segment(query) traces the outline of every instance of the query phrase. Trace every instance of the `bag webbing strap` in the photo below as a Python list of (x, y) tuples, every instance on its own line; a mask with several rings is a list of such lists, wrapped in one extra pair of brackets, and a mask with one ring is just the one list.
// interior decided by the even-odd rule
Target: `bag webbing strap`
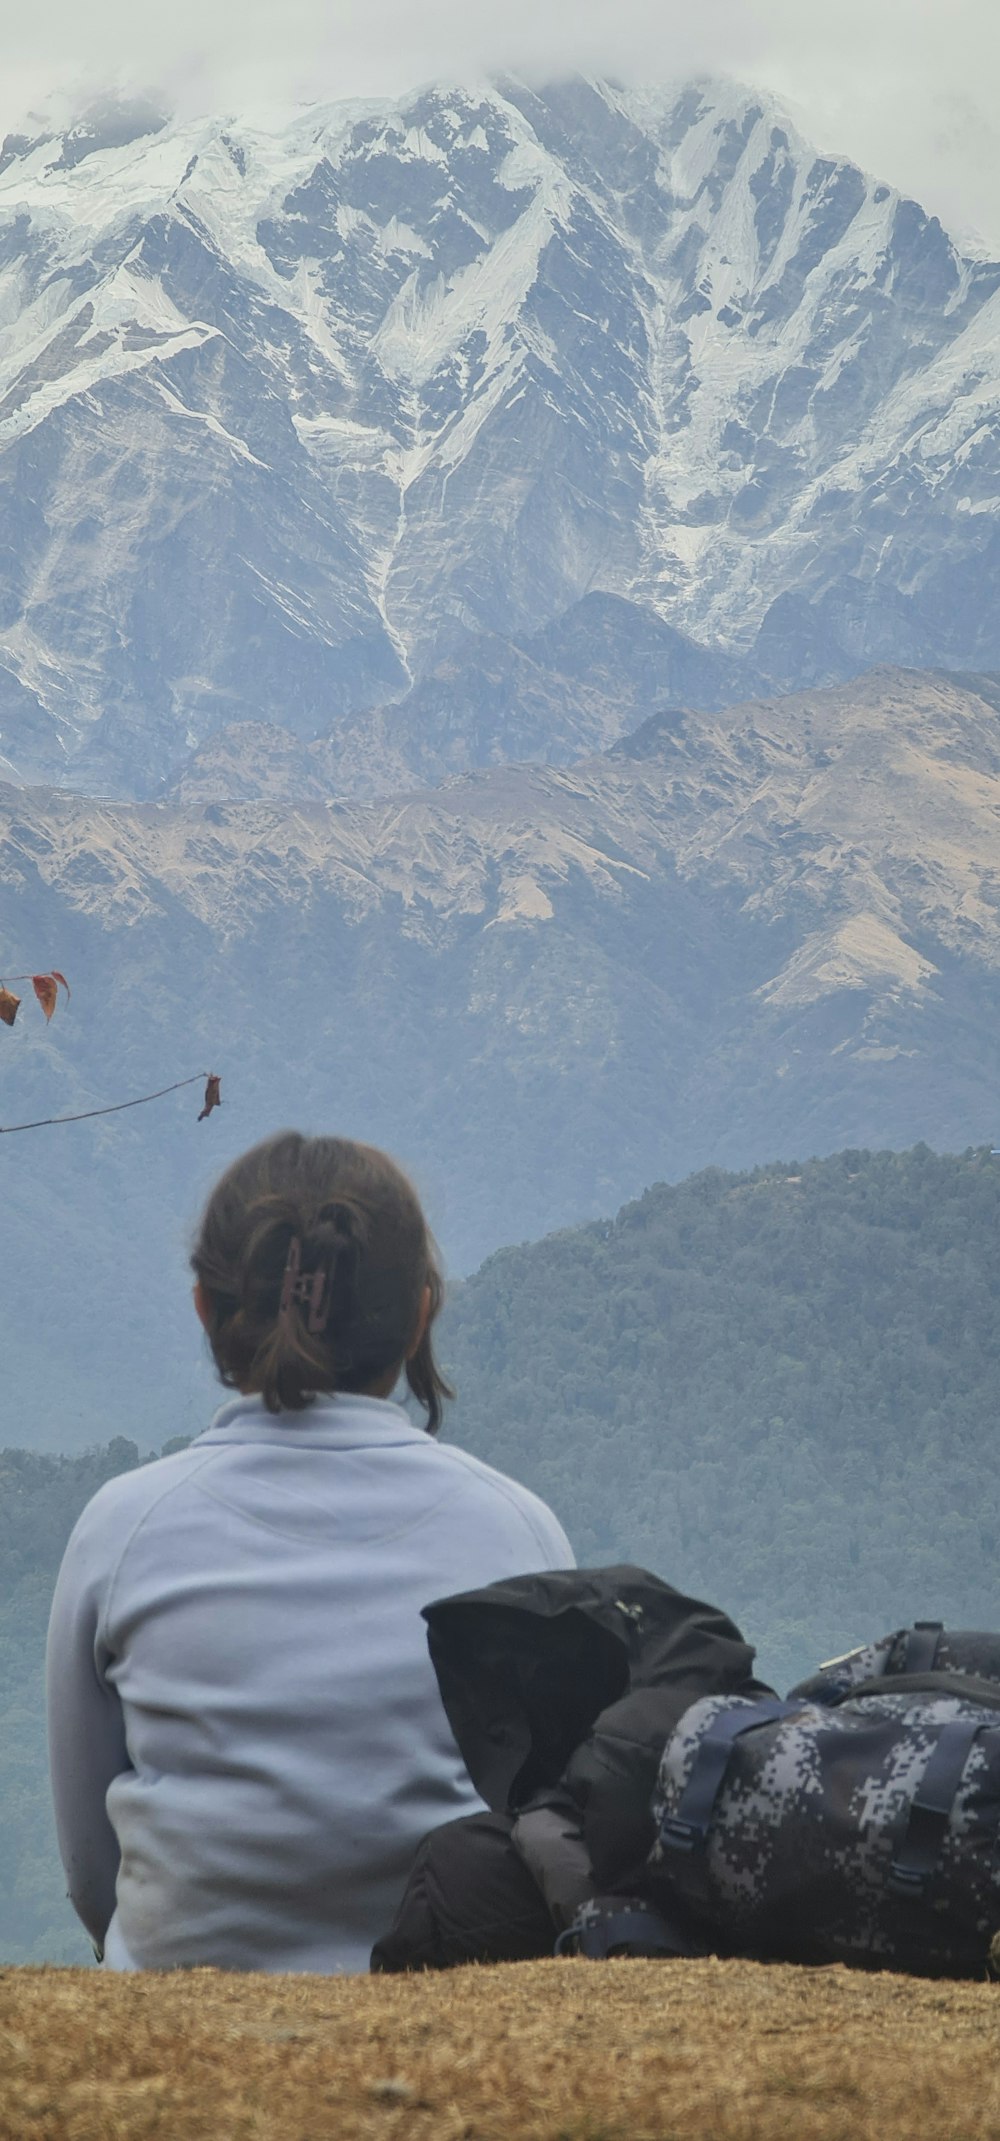
[(590, 1912), (586, 1906), (571, 1926), (558, 1937), (553, 1951), (556, 1956), (571, 1954), (594, 1960), (605, 1960), (615, 1951), (680, 1958), (689, 1956), (693, 1951), (685, 1939), (675, 1934), (661, 1917), (643, 1902), (631, 1903), (623, 1898), (620, 1909)]
[(720, 1711), (712, 1720), (696, 1751), (691, 1771), (674, 1815), (663, 1815), (660, 1825), (660, 1841), (671, 1848), (688, 1851), (704, 1842), (734, 1743), (742, 1734), (802, 1712), (803, 1700), (775, 1699), (752, 1704), (742, 1700)]
[(941, 1669), (933, 1672), (918, 1674), (885, 1674), (837, 1692), (831, 1699), (830, 1708), (869, 1698), (881, 1699), (908, 1694), (923, 1694), (939, 1697), (953, 1696), (982, 1707), (1000, 1710), (1000, 1682), (953, 1669)]
[(921, 1898), (939, 1861), (954, 1803), (974, 1741), (987, 1727), (982, 1720), (956, 1718), (943, 1726), (911, 1803), (906, 1829), (890, 1868), (887, 1885), (894, 1894)]
[(944, 1623), (935, 1621), (918, 1621), (904, 1636), (901, 1670), (904, 1674), (920, 1674), (933, 1671), (935, 1667)]

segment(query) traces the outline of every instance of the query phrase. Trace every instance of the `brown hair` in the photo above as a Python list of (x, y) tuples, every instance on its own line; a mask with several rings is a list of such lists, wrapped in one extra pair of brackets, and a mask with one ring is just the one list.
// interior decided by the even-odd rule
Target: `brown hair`
[[(209, 1198), (191, 1260), (209, 1309), (208, 1336), (222, 1383), (260, 1393), (270, 1411), (303, 1409), (317, 1392), (368, 1392), (404, 1363), (409, 1390), (426, 1407), (428, 1432), (438, 1432), (444, 1399), (453, 1394), (436, 1366), (430, 1332), (443, 1298), (443, 1284), (431, 1238), (415, 1190), (390, 1157), (376, 1148), (333, 1137), (308, 1138), (286, 1130), (252, 1148), (228, 1168)], [(298, 1261), (304, 1274), (321, 1273), (326, 1315), (307, 1317), (299, 1288), (283, 1310), (289, 1267)], [(427, 1325), (412, 1358), (405, 1358), (418, 1324), (424, 1288), (430, 1287), (431, 1305)]]

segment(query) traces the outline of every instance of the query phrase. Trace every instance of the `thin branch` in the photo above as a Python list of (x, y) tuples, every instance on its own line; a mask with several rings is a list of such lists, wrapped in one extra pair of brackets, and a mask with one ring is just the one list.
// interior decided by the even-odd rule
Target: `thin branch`
[(9, 1134), (63, 1123), (76, 1122), (121, 1111), (144, 1104), (194, 1083), (199, 1083), (205, 1080), (208, 1074), (199, 1073), (159, 1090), (124, 1102), (59, 1117), (39, 1119), (35, 1121), (7, 1126), (0, 1125), (0, 1135)]

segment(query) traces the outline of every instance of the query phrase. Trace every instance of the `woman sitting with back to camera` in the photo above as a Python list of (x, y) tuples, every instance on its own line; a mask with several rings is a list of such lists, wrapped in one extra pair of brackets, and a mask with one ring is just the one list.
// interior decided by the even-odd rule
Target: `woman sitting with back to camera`
[[(434, 1361), (431, 1334), (443, 1287), (415, 1191), (388, 1156), (365, 1145), (283, 1132), (237, 1159), (210, 1196), (193, 1256), (195, 1302), (222, 1382), (238, 1393), (187, 1449), (108, 1482), (83, 1511), (67, 1547), (52, 1606), (47, 1675), (51, 1767), (58, 1836), (72, 1902), (108, 1967), (124, 1970), (198, 1965), (278, 1971), (359, 1972), (400, 1900), (417, 1845), (429, 1829), (481, 1806), (459, 1755), (439, 1697), (420, 1609), (432, 1599), (534, 1570), (572, 1567), (572, 1549), (552, 1513), (534, 1495), (465, 1452), (435, 1441), (447, 1388)], [(390, 1398), (401, 1372), (427, 1415), (425, 1432)]]

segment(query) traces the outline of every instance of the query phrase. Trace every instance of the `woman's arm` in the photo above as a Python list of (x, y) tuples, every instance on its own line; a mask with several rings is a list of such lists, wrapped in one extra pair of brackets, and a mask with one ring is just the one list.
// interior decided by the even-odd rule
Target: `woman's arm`
[(115, 1908), (119, 1848), (106, 1808), (106, 1793), (113, 1779), (131, 1767), (126, 1746), (121, 1705), (113, 1685), (105, 1677), (98, 1633), (100, 1598), (107, 1581), (106, 1543), (102, 1554), (87, 1510), (71, 1537), (57, 1581), (49, 1624), (46, 1675), (50, 1772), (59, 1847), (73, 1907), (100, 1950)]

